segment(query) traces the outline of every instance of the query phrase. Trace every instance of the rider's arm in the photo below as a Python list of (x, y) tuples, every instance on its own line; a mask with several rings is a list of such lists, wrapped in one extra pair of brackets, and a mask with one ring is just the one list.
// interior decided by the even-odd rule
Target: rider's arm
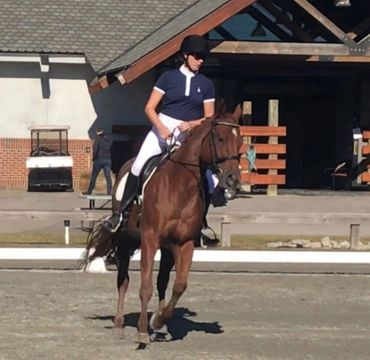
[(189, 130), (198, 126), (208, 118), (212, 117), (214, 115), (215, 107), (215, 102), (213, 101), (207, 101), (209, 102), (204, 102), (203, 106), (204, 112), (204, 117), (197, 119), (185, 122), (182, 123), (179, 128), (182, 132), (183, 131)]
[(153, 89), (151, 94), (146, 104), (145, 109), (145, 113), (153, 125), (158, 131), (162, 138), (167, 139), (170, 135), (170, 133), (168, 129), (163, 125), (158, 116), (156, 109), (162, 99), (164, 95), (165, 94), (161, 92), (156, 89)]

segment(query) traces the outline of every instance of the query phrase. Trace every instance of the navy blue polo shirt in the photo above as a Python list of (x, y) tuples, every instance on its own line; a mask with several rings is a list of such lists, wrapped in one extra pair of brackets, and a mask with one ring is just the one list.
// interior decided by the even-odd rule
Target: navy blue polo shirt
[(155, 84), (154, 88), (164, 94), (161, 110), (162, 113), (173, 118), (186, 121), (198, 119), (204, 117), (204, 110), (203, 106), (204, 102), (211, 102), (215, 101), (215, 90), (212, 81), (205, 76), (199, 73), (193, 73), (183, 65), (178, 69), (168, 71), (162, 74)]

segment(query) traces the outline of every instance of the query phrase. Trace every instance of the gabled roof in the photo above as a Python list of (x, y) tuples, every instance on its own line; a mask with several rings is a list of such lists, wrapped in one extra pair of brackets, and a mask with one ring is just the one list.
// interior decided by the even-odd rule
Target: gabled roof
[[(213, 44), (212, 52), (222, 54), (250, 54), (306, 56), (302, 61), (370, 62), (370, 21), (368, 0), (357, 0), (344, 12), (339, 8), (333, 10), (334, 4), (332, 0), (325, 2), (321, 0), (260, 0), (253, 6), (258, 0), (104, 0), (0, 0), (0, 52), (9, 53), (84, 54), (99, 76), (90, 85), (90, 91), (99, 90), (118, 78), (121, 83), (127, 83), (135, 79), (178, 51), (182, 38), (190, 34), (205, 34), (214, 29), (234, 15), (244, 11), (260, 25), (261, 24), (280, 40), (268, 42), (241, 41), (236, 38), (230, 40), (230, 35), (223, 36), (227, 31), (221, 27), (223, 40), (218, 44)], [(299, 16), (287, 16), (291, 14), (298, 14)]]
[(154, 32), (150, 33), (142, 40), (129, 49), (125, 49), (120, 56), (115, 59), (100, 70), (100, 73), (110, 72), (110, 71), (124, 68), (169, 40), (186, 29), (204, 18), (218, 8), (226, 3), (232, 2), (228, 0), (200, 0), (195, 3), (183, 11), (178, 13), (175, 17), (164, 23)]
[[(101, 1), (83, 0), (0, 0), (0, 52), (23, 53), (76, 54), (84, 54), (97, 72), (105, 65), (125, 54), (124, 63), (140, 54), (140, 48), (135, 46), (141, 43), (152, 33), (172, 22), (176, 25), (176, 17), (193, 6), (197, 4), (197, 11), (206, 13), (209, 9), (210, 4), (224, 2), (219, 0), (120, 0), (107, 0)], [(188, 16), (202, 16), (190, 11)], [(167, 29), (175, 31), (177, 26), (173, 25)], [(205, 3), (204, 9), (200, 8), (198, 3)], [(129, 57), (130, 51), (135, 47), (135, 51)], [(160, 43), (161, 39), (157, 37), (156, 42)], [(193, 20), (187, 19), (188, 23)]]
[[(182, 40), (186, 36), (192, 34), (198, 34), (202, 35), (215, 28), (234, 15), (257, 1), (255, 0), (200, 0), (199, 2), (183, 12), (154, 32), (136, 46), (123, 54), (101, 70), (101, 74), (112, 72), (116, 72), (116, 76), (122, 84), (130, 82), (178, 51)], [(102, 77), (94, 79), (90, 85), (90, 91), (93, 92), (109, 86), (108, 76), (102, 76)], [(122, 70), (117, 73), (118, 68)]]

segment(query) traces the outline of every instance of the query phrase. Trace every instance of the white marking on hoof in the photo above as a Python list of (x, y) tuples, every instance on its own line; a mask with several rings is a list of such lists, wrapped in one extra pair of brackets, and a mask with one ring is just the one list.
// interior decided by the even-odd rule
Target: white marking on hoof
[(162, 327), (158, 328), (154, 326), (155, 317), (157, 316), (158, 312), (159, 311), (154, 311), (150, 319), (149, 324), (150, 329), (156, 332), (167, 332), (167, 328), (165, 324)]
[[(171, 340), (172, 338), (172, 336), (168, 333), (167, 328), (165, 325), (164, 327), (162, 327), (161, 331), (156, 331), (151, 334), (150, 337), (151, 342), (167, 342)], [(162, 330), (165, 329), (165, 331)]]
[(138, 349), (143, 349), (147, 347), (143, 345), (149, 345), (150, 343), (150, 339), (148, 334), (146, 333), (139, 333), (138, 331), (137, 336), (137, 341), (136, 341), (139, 345)]
[(152, 313), (149, 323), (149, 326), (151, 330), (157, 330), (154, 327), (154, 320), (157, 314), (157, 311), (156, 311)]

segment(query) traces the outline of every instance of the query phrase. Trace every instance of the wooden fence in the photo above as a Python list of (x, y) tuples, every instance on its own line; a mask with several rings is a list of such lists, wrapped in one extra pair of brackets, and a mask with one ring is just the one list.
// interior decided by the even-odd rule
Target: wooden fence
[[(286, 144), (279, 142), (279, 137), (286, 137), (286, 127), (282, 126), (278, 126), (278, 100), (269, 100), (268, 126), (242, 126), (240, 128), (243, 139), (241, 166), (241, 177), (242, 183), (249, 185), (267, 185), (267, 195), (277, 195), (277, 185), (285, 185), (286, 179), (284, 172), (286, 168), (286, 162), (285, 158), (286, 150)], [(251, 109), (248, 105), (246, 108)]]
[[(279, 126), (278, 104), (278, 100), (269, 100), (268, 117), (268, 125), (264, 126), (242, 126), (240, 128), (243, 139), (241, 166), (242, 171), (241, 180), (246, 185), (267, 185), (267, 195), (277, 195), (277, 185), (284, 185), (286, 180), (284, 172), (286, 168), (285, 153), (286, 155), (286, 145), (279, 142), (279, 138), (286, 136), (286, 127)], [(147, 126), (124, 125), (126, 126), (114, 126), (112, 133), (121, 134), (125, 136), (125, 140), (115, 142), (112, 151), (112, 168), (114, 172), (118, 171), (124, 161), (137, 153), (145, 134), (150, 130)], [(251, 116), (252, 104), (250, 101), (245, 101), (243, 105), (243, 117)], [(247, 157), (247, 151), (252, 148), (256, 157), (255, 161), (251, 164)], [(250, 171), (250, 165), (254, 165), (254, 169)]]
[[(358, 147), (361, 148), (361, 158), (358, 159), (358, 163), (366, 157), (370, 157), (370, 131), (363, 131), (362, 134), (362, 138), (360, 142), (358, 142)], [(367, 171), (364, 172), (360, 174), (360, 179), (361, 183), (367, 183), (369, 186), (370, 180), (370, 165), (367, 165)]]

